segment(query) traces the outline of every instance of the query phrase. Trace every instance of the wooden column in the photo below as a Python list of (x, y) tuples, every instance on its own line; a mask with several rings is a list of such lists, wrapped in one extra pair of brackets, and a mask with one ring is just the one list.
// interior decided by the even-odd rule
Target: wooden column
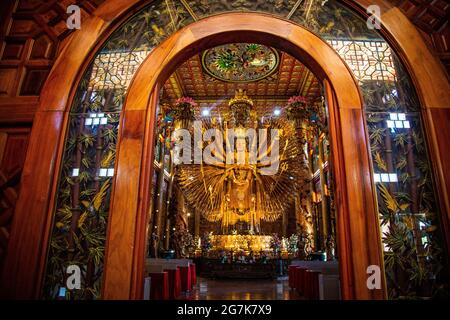
[(171, 150), (170, 161), (170, 176), (168, 184), (168, 189), (166, 201), (165, 217), (166, 221), (165, 226), (165, 235), (164, 248), (165, 250), (169, 250), (170, 242), (170, 237), (172, 225), (174, 225), (171, 220), (172, 217), (169, 215), (171, 214), (170, 210), (170, 206), (172, 201), (173, 193), (175, 168), (173, 162), (173, 153)]
[(438, 156), (441, 161), (441, 165), (437, 164), (433, 165), (433, 171), (434, 175), (437, 179), (438, 185), (440, 184), (442, 188), (438, 188), (438, 195), (440, 207), (442, 227), (447, 246), (447, 254), (450, 255), (450, 201), (449, 197), (450, 193), (450, 161), (447, 160), (450, 159), (450, 132), (448, 129), (448, 125), (450, 122), (450, 104), (445, 107), (428, 109), (426, 113), (425, 126), (429, 134), (427, 138), (430, 142), (431, 155), (436, 154), (432, 159)]
[(116, 157), (116, 176), (111, 196), (112, 200), (109, 219), (103, 278), (102, 295), (103, 299), (141, 299), (143, 294), (143, 286), (145, 259), (145, 251), (147, 236), (146, 232), (148, 223), (148, 210), (150, 206), (150, 191), (152, 180), (154, 153), (154, 131), (158, 97), (159, 87), (156, 83), (153, 90), (144, 103), (136, 103), (124, 110), (120, 124), (120, 142)]
[(327, 242), (329, 234), (329, 217), (328, 212), (327, 199), (325, 193), (326, 184), (323, 165), (324, 165), (323, 156), (323, 141), (321, 137), (318, 138), (319, 160), (319, 172), (320, 176), (321, 194), (321, 206), (322, 228), (322, 248), (327, 252)]
[(308, 182), (310, 193), (306, 200), (307, 210), (311, 215), (313, 223), (313, 229), (312, 227), (313, 232), (312, 239), (313, 241), (312, 246), (312, 250), (316, 250), (320, 249), (320, 242), (319, 244), (320, 235), (317, 217), (315, 210), (315, 205), (312, 198), (312, 192), (315, 192), (313, 181), (313, 174), (312, 170), (313, 166), (311, 149), (310, 151), (308, 147), (308, 172), (310, 179), (309, 184)]
[(159, 163), (160, 167), (158, 175), (156, 195), (155, 217), (154, 230), (157, 236), (156, 243), (154, 244), (156, 247), (156, 252), (159, 256), (158, 250), (159, 251), (160, 244), (163, 239), (164, 229), (164, 223), (165, 225), (164, 218), (165, 207), (164, 200), (164, 185), (165, 181), (164, 176), (164, 157), (165, 149), (164, 142), (161, 142), (159, 146)]
[[(381, 242), (381, 238), (370, 157), (368, 139), (365, 124), (363, 111), (361, 107), (356, 108), (352, 105), (342, 104), (337, 109), (337, 97), (333, 91), (329, 81), (325, 79), (324, 83), (326, 94), (326, 100), (329, 107), (330, 131), (333, 167), (335, 171), (337, 220), (338, 228), (337, 234), (339, 242), (340, 254), (340, 264), (341, 284), (345, 284), (346, 288), (342, 293), (344, 299), (351, 299), (355, 297), (362, 299), (386, 299), (384, 271), (384, 265)], [(367, 268), (372, 265), (379, 266), (382, 271), (382, 289), (370, 290), (366, 287), (367, 273)]]

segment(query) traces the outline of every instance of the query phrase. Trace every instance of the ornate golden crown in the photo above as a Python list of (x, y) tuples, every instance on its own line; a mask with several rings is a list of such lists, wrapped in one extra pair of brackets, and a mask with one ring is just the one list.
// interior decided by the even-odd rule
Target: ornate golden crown
[(246, 92), (241, 89), (240, 89), (236, 91), (235, 96), (235, 97), (229, 100), (229, 106), (231, 106), (235, 104), (242, 103), (248, 104), (251, 106), (253, 106), (253, 102), (246, 94)]

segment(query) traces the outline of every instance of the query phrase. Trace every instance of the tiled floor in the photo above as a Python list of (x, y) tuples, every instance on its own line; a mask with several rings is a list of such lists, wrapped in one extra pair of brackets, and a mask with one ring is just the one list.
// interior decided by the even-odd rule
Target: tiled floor
[(294, 291), (289, 288), (287, 278), (281, 278), (277, 280), (215, 280), (203, 278), (198, 278), (198, 282), (193, 291), (182, 295), (181, 299), (188, 300), (297, 300), (302, 298)]

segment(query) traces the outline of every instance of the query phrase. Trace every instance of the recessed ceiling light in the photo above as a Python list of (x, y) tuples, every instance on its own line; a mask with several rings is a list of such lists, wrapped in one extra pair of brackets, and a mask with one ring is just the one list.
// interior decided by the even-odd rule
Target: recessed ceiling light
[(210, 114), (210, 113), (209, 109), (203, 109), (202, 112), (202, 116), (209, 116)]
[(275, 116), (279, 116), (281, 114), (281, 110), (279, 109), (275, 109), (273, 113), (274, 113)]

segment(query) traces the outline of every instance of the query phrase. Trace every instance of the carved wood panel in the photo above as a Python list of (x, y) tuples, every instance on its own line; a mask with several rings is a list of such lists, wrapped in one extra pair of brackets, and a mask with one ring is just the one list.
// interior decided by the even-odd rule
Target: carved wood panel
[(12, 129), (0, 129), (0, 271), (2, 267), (10, 234), (10, 229), (20, 184), (20, 177), (25, 159), (29, 136), (30, 132), (30, 128), (16, 128)]
[(449, 74), (450, 72), (450, 2), (447, 0), (398, 0), (394, 2), (420, 30), (422, 30), (425, 37), (433, 46), (437, 54), (445, 66)]
[(33, 121), (40, 93), (65, 38), (72, 32), (67, 29), (66, 22), (68, 15), (65, 9), (72, 4), (80, 5), (82, 19), (85, 19), (105, 0), (7, 0), (0, 2), (0, 126), (6, 123), (17, 128), (0, 129), (0, 270), (2, 266), (9, 237), (10, 228), (20, 184), (21, 175), (27, 148), (30, 128), (23, 128), (23, 122), (28, 124)]
[(9, 111), (0, 115), (0, 122), (32, 122), (37, 105), (37, 99), (30, 99), (30, 97), (38, 97), (61, 47), (63, 41), (72, 31), (67, 29), (66, 21), (68, 17), (65, 9), (72, 4), (80, 5), (82, 21), (92, 14), (95, 9), (105, 0), (68, 0), (58, 1), (54, 0), (48, 1), (40, 0), (11, 0), (0, 3), (1, 20), (0, 41), (0, 108)]

